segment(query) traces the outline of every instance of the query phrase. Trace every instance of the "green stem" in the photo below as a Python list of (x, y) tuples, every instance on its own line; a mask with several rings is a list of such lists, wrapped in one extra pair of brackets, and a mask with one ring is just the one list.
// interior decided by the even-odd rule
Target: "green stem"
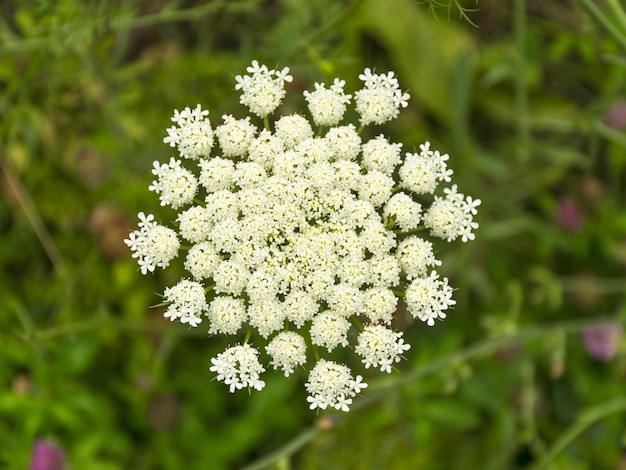
[(517, 128), (520, 154), (519, 155), (521, 162), (524, 163), (528, 161), (529, 155), (530, 130), (529, 119), (528, 91), (526, 80), (526, 44), (527, 40), (526, 21), (526, 0), (516, 0), (514, 4), (514, 26), (515, 40), (517, 51), (517, 69), (514, 80), (515, 88), (515, 101), (516, 113), (518, 117)]
[(547, 468), (556, 455), (560, 453), (588, 428), (595, 423), (608, 416), (626, 411), (626, 398), (622, 397), (600, 405), (591, 408), (581, 414), (578, 418), (552, 445), (543, 456), (537, 465), (533, 468), (537, 470)]
[(421, 232), (421, 231), (426, 230), (426, 229), (425, 225), (419, 225), (419, 226), (415, 228), (405, 232), (398, 229), (394, 230), (394, 234), (395, 233), (400, 236), (405, 236), (410, 235)]
[(242, 468), (242, 470), (259, 470), (271, 467), (275, 463), (285, 459), (292, 455), (318, 435), (323, 430), (319, 427), (313, 425), (279, 448), (275, 451), (256, 461)]
[(306, 37), (299, 42), (300, 47), (306, 50), (306, 46), (321, 37), (329, 31), (336, 30), (339, 24), (351, 16), (356, 8), (361, 4), (363, 0), (355, 0), (350, 4), (339, 14), (335, 16), (329, 21), (318, 29)]
[[(362, 419), (362, 416), (354, 412), (389, 395), (390, 391), (416, 381), (429, 375), (435, 374), (452, 365), (486, 357), (502, 349), (539, 340), (559, 332), (566, 334), (577, 334), (589, 327), (599, 323), (620, 321), (620, 319), (612, 318), (596, 319), (592, 321), (574, 321), (558, 323), (551, 325), (539, 325), (518, 331), (516, 335), (488, 339), (475, 345), (440, 358), (405, 374), (389, 385), (375, 386), (379, 384), (388, 384), (385, 379), (372, 383), (367, 396), (355, 402), (349, 414), (343, 415), (343, 419)], [(323, 430), (315, 426), (311, 426), (281, 447), (272, 453), (245, 467), (244, 470), (259, 470), (270, 467), (277, 462), (286, 460), (310, 442)], [(605, 416), (626, 409), (626, 397), (591, 410), (584, 415), (585, 421), (585, 427)], [(571, 440), (564, 441), (566, 446)], [(551, 451), (556, 455), (554, 446)]]
[(248, 10), (259, 2), (247, 0), (238, 2), (236, 1), (217, 0), (206, 4), (184, 9), (165, 9), (157, 13), (136, 17), (126, 18), (122, 17), (113, 19), (110, 26), (113, 30), (126, 29), (132, 29), (151, 26), (166, 23), (189, 20), (195, 20), (202, 16), (219, 10), (223, 8), (233, 11), (244, 11)]
[(8, 158), (0, 155), (0, 169), (4, 174), (9, 189), (13, 194), (34, 232), (56, 272), (63, 277), (67, 277), (68, 273), (67, 265), (51, 234), (44, 222), (27, 190), (21, 182), (16, 172)]
[(609, 6), (613, 12), (623, 31), (626, 32), (626, 11), (620, 1), (621, 0), (607, 0)]
[[(592, 19), (595, 21), (625, 49), (626, 49), (626, 36), (617, 29), (595, 3), (590, 0), (576, 0)], [(624, 14), (623, 9), (618, 17), (621, 21)], [(611, 3), (617, 3), (616, 1)], [(621, 7), (617, 6), (621, 9)]]

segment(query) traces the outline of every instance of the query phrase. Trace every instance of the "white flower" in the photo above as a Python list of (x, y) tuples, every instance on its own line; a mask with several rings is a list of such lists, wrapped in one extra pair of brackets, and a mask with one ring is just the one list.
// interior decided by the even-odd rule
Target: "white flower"
[(379, 367), (381, 371), (390, 373), (393, 363), (399, 362), (403, 353), (411, 347), (403, 341), (401, 332), (396, 333), (392, 330), (380, 325), (367, 325), (359, 335), (355, 352), (362, 357), (362, 361), (366, 368), (372, 367)]
[(245, 155), (256, 133), (257, 129), (250, 121), (249, 117), (238, 120), (229, 115), (222, 116), (224, 123), (215, 129), (215, 133), (224, 156), (229, 157), (237, 157)]
[(390, 324), (393, 318), (393, 315), (397, 308), (398, 299), (391, 289), (380, 287), (366, 289), (363, 294), (363, 314), (373, 323), (379, 323)]
[(263, 166), (257, 163), (243, 161), (236, 164), (236, 169), (233, 175), (233, 182), (241, 189), (256, 186), (264, 182), (267, 178), (267, 174)]
[(359, 189), (359, 197), (372, 203), (373, 207), (379, 207), (388, 201), (391, 196), (391, 194), (394, 184), (393, 178), (379, 171), (373, 170), (366, 173), (361, 179), (361, 185)]
[(334, 126), (342, 119), (346, 109), (346, 105), (350, 102), (351, 96), (345, 94), (343, 88), (346, 82), (335, 77), (334, 83), (327, 89), (324, 84), (314, 83), (315, 90), (312, 92), (304, 91), (304, 96), (309, 106), (309, 110), (316, 125), (321, 126)]
[(442, 265), (441, 261), (436, 259), (434, 255), (432, 242), (418, 237), (415, 236), (404, 239), (397, 247), (396, 256), (402, 269), (410, 280), (416, 277), (422, 277), (426, 276), (428, 268), (429, 267)]
[(328, 304), (334, 314), (337, 314), (345, 318), (349, 318), (353, 316), (357, 316), (361, 313), (363, 300), (363, 294), (359, 289), (346, 283), (342, 283), (331, 287)]
[(243, 324), (247, 319), (247, 314), (246, 307), (242, 299), (229, 296), (216, 296), (209, 304), (207, 315), (210, 323), (209, 334), (235, 334), (239, 331)]
[(275, 122), (275, 135), (282, 140), (286, 149), (292, 149), (299, 143), (309, 138), (313, 137), (313, 130), (309, 122), (302, 116), (296, 114), (282, 117)]
[(344, 160), (340, 160), (330, 164), (333, 170), (336, 188), (346, 191), (355, 191), (361, 187), (361, 180), (362, 176), (360, 170), (360, 166), (355, 162)]
[(345, 318), (328, 310), (317, 315), (313, 318), (310, 330), (311, 339), (313, 344), (324, 347), (330, 352), (340, 345), (344, 347), (348, 345), (347, 333), (350, 327), (350, 322)]
[(194, 206), (180, 213), (176, 219), (179, 224), (180, 235), (187, 240), (193, 243), (201, 242), (206, 240), (213, 226), (213, 222), (206, 208), (202, 206)]
[(331, 149), (332, 150), (333, 158), (337, 160), (355, 160), (361, 151), (361, 139), (353, 123), (345, 126), (335, 127), (330, 128), (324, 137)]
[(315, 137), (305, 139), (296, 145), (295, 149), (309, 166), (315, 163), (328, 162), (334, 154), (328, 142), (325, 138)]
[(231, 160), (218, 157), (207, 159), (201, 159), (199, 162), (199, 166), (201, 170), (199, 178), (200, 183), (209, 193), (221, 190), (226, 190), (230, 188), (232, 184), (232, 179), (234, 171), (234, 162)]
[(170, 288), (166, 288), (164, 292), (164, 301), (169, 304), (164, 316), (172, 321), (179, 319), (181, 323), (187, 323), (195, 328), (202, 321), (201, 316), (208, 308), (205, 296), (204, 286), (198, 282), (183, 279), (174, 286)]
[(251, 67), (247, 67), (247, 71), (252, 74), (243, 76), (237, 75), (235, 79), (237, 83), (235, 87), (236, 90), (242, 90), (242, 94), (239, 102), (245, 105), (256, 115), (263, 118), (275, 110), (280, 104), (285, 94), (284, 83), (292, 81), (292, 77), (288, 74), (289, 68), (285, 68), (281, 71), (270, 70), (264, 65), (259, 66), (258, 62), (254, 60)]
[(218, 292), (239, 296), (242, 292), (247, 284), (249, 277), (249, 272), (247, 266), (242, 262), (236, 259), (230, 259), (219, 262), (214, 271), (213, 278), (215, 284), (214, 291), (220, 293)]
[(448, 284), (448, 278), (439, 279), (439, 275), (433, 270), (429, 277), (414, 279), (406, 289), (405, 300), (410, 314), (414, 317), (426, 322), (429, 326), (433, 326), (436, 318), (446, 318), (445, 310), (457, 303), (451, 298), (453, 290)]
[(253, 388), (260, 391), (264, 388), (265, 384), (259, 377), (265, 370), (258, 360), (258, 351), (248, 344), (232, 346), (210, 360), (213, 365), (208, 369), (217, 374), (217, 380), (229, 385), (231, 393), (244, 387)]
[(176, 109), (172, 121), (179, 125), (167, 129), (168, 136), (163, 139), (163, 142), (168, 144), (172, 147), (176, 147), (183, 158), (196, 159), (200, 157), (209, 155), (213, 144), (213, 133), (208, 116), (209, 112), (201, 109), (199, 103), (196, 108), (192, 110), (187, 106), (181, 113)]
[[(158, 194), (161, 204), (169, 206), (177, 213), (166, 226), (157, 224), (153, 216), (140, 213), (138, 226), (125, 241), (143, 274), (169, 266), (184, 242), (186, 279), (165, 290), (166, 317), (196, 327), (207, 315), (209, 335), (246, 335), (245, 344), (231, 347), (211, 360), (210, 370), (233, 391), (246, 387), (261, 389), (265, 384), (260, 378), (266, 367), (259, 360), (259, 351), (247, 343), (250, 338), (259, 335), (266, 345), (268, 365), (288, 376), (306, 363), (308, 343), (319, 353), (337, 355), (336, 348), (352, 348), (366, 366), (389, 372), (409, 347), (391, 327), (400, 299), (404, 299), (408, 313), (431, 325), (455, 304), (447, 278), (441, 279), (432, 269), (442, 264), (435, 257), (431, 242), (414, 234), (423, 229), (445, 240), (471, 240), (478, 225), (474, 221), (480, 201), (458, 193), (455, 185), (434, 196), (440, 182), (451, 183), (452, 170), (447, 167), (448, 156), (430, 149), (428, 141), (401, 159), (402, 144), (392, 143), (382, 134), (363, 143), (363, 125), (382, 124), (396, 117), (410, 96), (402, 92), (394, 73), (374, 74), (367, 68), (360, 76), (364, 86), (353, 95), (360, 128), (351, 123), (341, 124), (351, 100), (343, 80), (336, 79), (330, 87), (318, 83), (304, 94), (312, 119), (297, 113), (269, 120), (285, 97), (285, 83), (291, 81), (288, 68), (274, 70), (254, 60), (245, 75), (237, 76), (235, 88), (241, 92), (240, 100), (252, 114), (239, 119), (224, 114), (222, 124), (213, 129), (202, 107), (175, 111), (165, 142), (181, 153), (164, 164), (155, 161), (150, 189)], [(345, 365), (318, 358), (305, 385), (311, 409), (329, 407), (347, 412), (355, 396), (367, 385)], [(366, 325), (360, 335), (352, 325)], [(263, 130), (255, 127), (263, 120)]]
[(246, 289), (251, 301), (262, 303), (263, 302), (273, 302), (278, 293), (279, 286), (278, 281), (271, 273), (267, 266), (267, 268), (256, 269), (251, 274)]
[(375, 124), (382, 124), (398, 116), (400, 107), (406, 107), (409, 96), (407, 93), (402, 93), (393, 72), (378, 75), (372, 74), (370, 69), (366, 68), (363, 74), (359, 75), (359, 79), (364, 82), (364, 87), (355, 93), (356, 110), (359, 115), (362, 125)]
[(437, 186), (438, 181), (451, 181), (452, 170), (447, 168), (447, 161), (449, 157), (447, 154), (442, 155), (437, 151), (430, 151), (430, 142), (426, 142), (420, 146), (421, 150), (419, 154), (413, 153), (407, 153), (404, 162), (399, 171), (402, 187), (417, 194), (422, 194), (433, 193)]
[(314, 315), (318, 312), (319, 306), (313, 297), (304, 291), (300, 291), (294, 290), (287, 295), (284, 302), (284, 308), (286, 312), (286, 318), (298, 328), (300, 328), (308, 321), (312, 319)]
[(239, 214), (239, 199), (236, 194), (228, 190), (219, 190), (206, 196), (206, 207), (214, 222), (218, 222), (228, 219), (237, 219)]
[(248, 159), (261, 165), (268, 171), (272, 168), (275, 159), (280, 157), (284, 150), (284, 143), (278, 136), (271, 134), (270, 131), (263, 129), (255, 139), (251, 143), (248, 149)]
[(364, 248), (369, 252), (376, 255), (384, 256), (388, 256), (390, 251), (396, 246), (395, 234), (391, 231), (386, 229), (379, 219), (370, 219), (363, 224), (363, 229), (359, 235), (359, 238)]
[(285, 318), (285, 313), (277, 299), (269, 300), (266, 301), (254, 302), (250, 304), (248, 308), (249, 324), (257, 329), (259, 333), (263, 338), (267, 338), (272, 332), (282, 329)]
[(166, 268), (173, 259), (178, 255), (178, 251), (180, 247), (180, 242), (174, 230), (155, 223), (153, 214), (145, 215), (141, 211), (138, 216), (140, 220), (139, 225), (139, 229), (130, 233), (129, 238), (123, 241), (133, 250), (133, 258), (137, 258), (142, 274), (146, 274), (154, 271), (156, 267)]
[(403, 231), (408, 231), (415, 228), (419, 225), (421, 218), (421, 204), (414, 201), (410, 196), (405, 193), (399, 192), (392, 196), (385, 205), (383, 212), (384, 217), (393, 220), (394, 224), (398, 226)]
[(206, 279), (212, 277), (216, 268), (221, 260), (214, 246), (211, 242), (202, 242), (192, 246), (187, 254), (184, 266), (187, 271), (189, 271), (196, 280)]
[(147, 188), (150, 190), (160, 194), (160, 200), (162, 206), (168, 205), (174, 209), (177, 209), (192, 202), (197, 190), (198, 183), (196, 177), (189, 171), (181, 167), (181, 161), (171, 158), (169, 164), (159, 164), (158, 160), (153, 163), (153, 168), (152, 173), (158, 178)]
[(464, 195), (457, 192), (457, 186), (453, 185), (451, 189), (445, 188), (446, 198), (435, 196), (435, 199), (424, 215), (424, 225), (429, 228), (432, 235), (451, 241), (461, 236), (463, 242), (475, 239), (472, 230), (477, 229), (479, 225), (473, 221), (473, 215), (477, 212), (476, 207), (482, 202), (478, 199), (475, 200), (470, 197), (464, 199)]
[(397, 261), (393, 255), (377, 255), (367, 260), (369, 267), (369, 283), (374, 287), (389, 287), (398, 285), (400, 281), (400, 268)]
[(352, 402), (352, 398), (358, 394), (362, 389), (368, 386), (362, 382), (362, 377), (358, 376), (354, 379), (352, 376), (351, 371), (347, 366), (331, 361), (320, 359), (311, 370), (305, 387), (309, 395), (306, 400), (310, 403), (310, 409), (318, 408), (323, 410), (330, 406), (331, 407), (343, 411), (349, 411), (349, 406)]
[(272, 358), (271, 363), (272, 367), (276, 370), (282, 370), (286, 377), (293, 373), (295, 368), (302, 365), (306, 362), (306, 346), (304, 338), (295, 332), (286, 331), (280, 333), (275, 337), (271, 341), (266, 348), (266, 352)]
[(402, 144), (398, 143), (391, 144), (382, 134), (370, 140), (362, 146), (362, 164), (365, 169), (370, 170), (376, 170), (388, 175), (392, 174), (397, 166), (401, 161), (400, 155)]
[(233, 218), (226, 218), (216, 222), (209, 234), (208, 238), (214, 245), (220, 247), (221, 252), (231, 253), (235, 253), (241, 244), (242, 238), (242, 223), (240, 220)]

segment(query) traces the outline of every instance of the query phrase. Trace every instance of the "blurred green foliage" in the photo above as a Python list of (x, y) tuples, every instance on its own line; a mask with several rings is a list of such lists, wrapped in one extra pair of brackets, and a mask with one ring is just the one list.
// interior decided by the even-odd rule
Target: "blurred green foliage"
[[(52, 438), (63, 448), (73, 469), (202, 469), (239, 468), (270, 455), (256, 467), (322, 469), (505, 469), (509, 468), (626, 469), (626, 353), (623, 341), (613, 359), (602, 363), (586, 354), (579, 333), (603, 319), (624, 323), (626, 314), (626, 15), (617, 0), (462, 2), (287, 0), (117, 0), (28, 0), (0, 4), (0, 191), (0, 299), (0, 468), (27, 469), (34, 440)], [(135, 223), (136, 212), (157, 210), (156, 198), (147, 191), (152, 160), (167, 160), (171, 150), (161, 143), (173, 109), (200, 103), (214, 115), (241, 112), (233, 80), (253, 59), (291, 67), (296, 79), (289, 89), (291, 99), (315, 81), (343, 77), (353, 91), (363, 67), (397, 71), (401, 85), (411, 93), (410, 106), (384, 131), (410, 149), (427, 139), (448, 154), (462, 191), (483, 199), (476, 242), (442, 247), (443, 267), (457, 290), (457, 309), (439, 326), (400, 325), (412, 347), (400, 373), (368, 380), (372, 385), (347, 416), (314, 415), (305, 407), (302, 376), (288, 380), (269, 373), (264, 392), (230, 394), (208, 374), (209, 360), (227, 343), (163, 320), (156, 294), (176, 281), (176, 272), (141, 276), (122, 241)]]

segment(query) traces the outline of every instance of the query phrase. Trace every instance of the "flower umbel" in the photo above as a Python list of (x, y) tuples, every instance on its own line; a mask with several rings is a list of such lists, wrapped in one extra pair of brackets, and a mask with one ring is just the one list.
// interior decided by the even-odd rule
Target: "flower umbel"
[[(244, 76), (236, 76), (236, 89), (253, 116), (222, 115), (223, 122), (214, 129), (201, 105), (175, 112), (164, 142), (176, 148), (181, 158), (153, 164), (155, 179), (148, 189), (157, 193), (161, 204), (177, 213), (166, 226), (156, 223), (154, 215), (139, 214), (139, 224), (126, 241), (143, 274), (168, 267), (182, 250), (187, 275), (164, 291), (165, 317), (195, 327), (206, 324), (209, 335), (244, 335), (243, 341), (212, 358), (209, 370), (233, 392), (243, 388), (261, 390), (265, 384), (260, 376), (270, 367), (286, 376), (297, 373), (315, 356), (305, 387), (310, 408), (348, 411), (354, 397), (367, 387), (360, 375), (355, 375), (348, 366), (319, 356), (351, 345), (366, 369), (373, 368), (389, 373), (411, 346), (391, 326), (401, 300), (411, 316), (433, 326), (455, 303), (449, 283), (434, 270), (443, 263), (436, 257), (436, 247), (444, 241), (473, 240), (478, 225), (474, 220), (480, 201), (459, 193), (456, 185), (439, 189), (453, 179), (447, 155), (431, 149), (429, 141), (419, 146), (419, 152), (401, 154), (402, 146), (379, 133), (364, 138), (364, 126), (383, 124), (396, 117), (410, 96), (401, 90), (394, 73), (376, 74), (367, 68), (360, 77), (364, 87), (352, 94), (344, 93), (345, 82), (337, 77), (331, 84), (315, 83), (313, 91), (303, 92), (311, 118), (295, 113), (269, 120), (285, 97), (285, 84), (291, 81), (288, 67), (278, 71), (254, 61)], [(342, 123), (348, 106), (353, 99), (360, 124)], [(256, 349), (252, 342), (266, 345)]]

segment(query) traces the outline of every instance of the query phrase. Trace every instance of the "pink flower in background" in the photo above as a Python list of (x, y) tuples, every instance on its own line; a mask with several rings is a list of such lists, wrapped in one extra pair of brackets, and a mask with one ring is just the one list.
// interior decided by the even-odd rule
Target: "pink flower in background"
[(617, 130), (626, 130), (626, 101), (622, 101), (610, 108), (604, 117), (604, 121), (606, 125), (613, 128)]
[(584, 346), (589, 356), (594, 359), (601, 361), (609, 361), (616, 353), (623, 334), (623, 330), (621, 324), (617, 323), (606, 323), (589, 327), (583, 331), (582, 336)]
[(66, 469), (66, 460), (63, 451), (56, 445), (50, 442), (41, 440), (37, 440), (34, 445), (29, 470), (62, 470)]
[(557, 213), (557, 221), (562, 227), (572, 232), (577, 232), (582, 228), (583, 222), (583, 216), (574, 202), (570, 198), (564, 197), (559, 202)]

